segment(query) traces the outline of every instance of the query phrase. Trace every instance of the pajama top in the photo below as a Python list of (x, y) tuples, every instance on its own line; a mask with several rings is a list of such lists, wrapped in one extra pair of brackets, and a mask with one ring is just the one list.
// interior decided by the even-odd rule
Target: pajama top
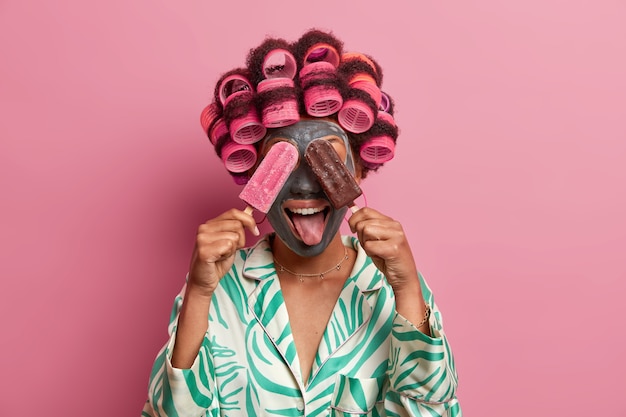
[(395, 300), (391, 287), (354, 237), (343, 236), (343, 244), (357, 251), (356, 262), (339, 296), (318, 349), (309, 378), (303, 378), (276, 269), (275, 268), (268, 235), (254, 246), (238, 251), (233, 266), (220, 282), (211, 301), (207, 330), (198, 355), (190, 369), (173, 369), (170, 360), (176, 337), (177, 322), (185, 287), (176, 298), (169, 325), (170, 338), (156, 358), (150, 378), (148, 399), (142, 413), (142, 417), (210, 416), (462, 416), (456, 395), (457, 377), (453, 357), (442, 326), (442, 319), (431, 292), (420, 274), (423, 299), (432, 307), (429, 322), (432, 337), (422, 333), (395, 311)]

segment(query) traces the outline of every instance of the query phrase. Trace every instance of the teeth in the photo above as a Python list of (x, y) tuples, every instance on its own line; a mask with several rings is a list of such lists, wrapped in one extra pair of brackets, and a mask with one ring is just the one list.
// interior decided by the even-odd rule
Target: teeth
[(324, 209), (318, 208), (299, 208), (295, 209), (289, 209), (290, 212), (301, 215), (311, 215), (322, 211)]

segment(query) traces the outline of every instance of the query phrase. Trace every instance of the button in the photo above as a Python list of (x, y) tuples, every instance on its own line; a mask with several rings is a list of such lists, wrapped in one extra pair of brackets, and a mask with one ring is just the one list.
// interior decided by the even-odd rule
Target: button
[(299, 411), (303, 411), (304, 409), (304, 402), (301, 400), (297, 400), (296, 403), (296, 409)]

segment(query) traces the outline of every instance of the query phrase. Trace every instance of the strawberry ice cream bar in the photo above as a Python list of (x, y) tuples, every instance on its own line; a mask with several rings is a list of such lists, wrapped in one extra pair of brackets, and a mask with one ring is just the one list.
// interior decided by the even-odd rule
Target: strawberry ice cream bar
[(266, 214), (270, 209), (278, 194), (296, 165), (299, 158), (299, 154), (297, 148), (290, 143), (286, 142), (278, 142), (272, 146), (242, 191), (238, 196), (249, 205), (244, 211), (250, 214), (254, 208), (255, 209)]

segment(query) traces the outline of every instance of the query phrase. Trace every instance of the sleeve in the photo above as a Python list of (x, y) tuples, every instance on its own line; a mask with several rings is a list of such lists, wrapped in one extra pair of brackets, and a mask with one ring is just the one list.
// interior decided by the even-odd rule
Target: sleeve
[(168, 332), (170, 336), (168, 341), (158, 354), (152, 368), (148, 389), (148, 397), (141, 415), (145, 417), (170, 417), (175, 416), (184, 417), (217, 415), (216, 409), (213, 405), (216, 400), (215, 395), (215, 375), (211, 353), (210, 342), (206, 334), (198, 355), (190, 369), (178, 369), (173, 367), (171, 363), (171, 357), (176, 338), (176, 329), (185, 291), (185, 286), (176, 297), (172, 310)]
[(442, 318), (431, 291), (423, 277), (419, 275), (424, 300), (432, 307), (429, 321), (431, 337), (416, 329), (413, 324), (400, 315), (396, 313), (393, 322), (389, 368), (389, 388), (385, 400), (385, 407), (391, 415), (395, 415), (426, 416), (439, 416), (460, 417), (462, 414), (456, 394), (458, 379), (452, 352), (444, 331)]

